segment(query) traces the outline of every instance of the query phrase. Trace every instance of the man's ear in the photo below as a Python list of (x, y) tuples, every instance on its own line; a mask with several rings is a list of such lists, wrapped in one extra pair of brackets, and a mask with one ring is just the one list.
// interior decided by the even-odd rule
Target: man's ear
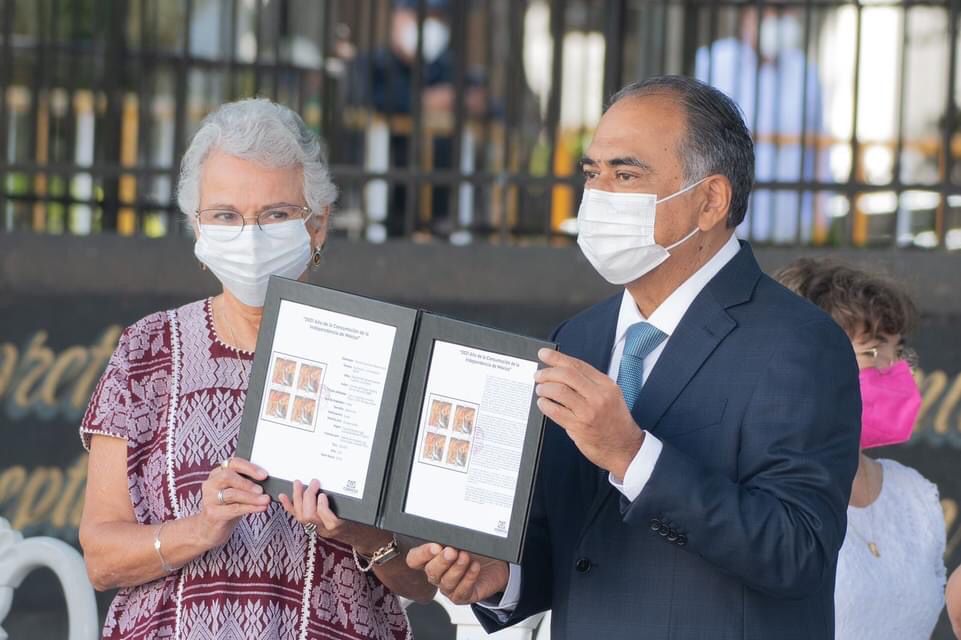
[(730, 181), (723, 175), (712, 175), (705, 180), (701, 189), (702, 197), (702, 203), (698, 221), (698, 225), (702, 232), (710, 231), (720, 224), (726, 224), (730, 208), (732, 192)]

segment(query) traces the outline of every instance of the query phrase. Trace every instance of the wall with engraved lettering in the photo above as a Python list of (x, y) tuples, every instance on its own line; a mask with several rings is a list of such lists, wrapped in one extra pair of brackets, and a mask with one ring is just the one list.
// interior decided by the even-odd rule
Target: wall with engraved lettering
[[(27, 535), (50, 534), (76, 544), (86, 473), (86, 460), (76, 430), (90, 394), (123, 328), (146, 314), (215, 293), (216, 282), (198, 269), (188, 242), (168, 240), (156, 242), (102, 237), (87, 239), (0, 235), (0, 465), (0, 513)], [(614, 291), (599, 281), (574, 248), (542, 249), (424, 246), (401, 243), (375, 246), (333, 242), (323, 269), (311, 276), (319, 283), (544, 337), (562, 319)], [(877, 265), (907, 281), (925, 313), (921, 328), (911, 341), (922, 357), (919, 378), (924, 395), (922, 412), (910, 444), (879, 452), (913, 466), (939, 485), (948, 529), (948, 568), (956, 567), (961, 559), (961, 364), (961, 258), (949, 255), (852, 253), (849, 257)], [(49, 583), (36, 581), (16, 597), (22, 607), (49, 607)], [(770, 270), (793, 258), (795, 253), (760, 250), (761, 265)], [(417, 637), (445, 637), (428, 631)]]

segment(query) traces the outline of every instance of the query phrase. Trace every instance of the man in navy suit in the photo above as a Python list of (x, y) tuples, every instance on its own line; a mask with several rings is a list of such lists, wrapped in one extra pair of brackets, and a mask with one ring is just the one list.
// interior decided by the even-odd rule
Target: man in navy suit
[(537, 373), (538, 405), (549, 419), (523, 563), (516, 567), (431, 543), (411, 550), (407, 559), (455, 602), (472, 603), (485, 629), (495, 630), (552, 608), (554, 640), (590, 638), (807, 640), (833, 637), (833, 595), (837, 553), (846, 532), (845, 511), (858, 457), (860, 406), (857, 365), (846, 336), (828, 317), (763, 275), (748, 244), (738, 242), (733, 231), (744, 217), (754, 174), (752, 140), (736, 107), (723, 93), (695, 80), (670, 75), (630, 85), (613, 97), (582, 163), (587, 185), (579, 214), (579, 245), (600, 274), (626, 291), (564, 322), (554, 334), (561, 351), (540, 354), (546, 366)]

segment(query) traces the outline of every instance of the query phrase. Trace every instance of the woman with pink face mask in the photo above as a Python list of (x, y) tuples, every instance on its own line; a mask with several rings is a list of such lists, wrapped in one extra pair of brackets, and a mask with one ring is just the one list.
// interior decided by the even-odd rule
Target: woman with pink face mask
[(839, 554), (835, 593), (835, 631), (837, 640), (869, 640), (930, 638), (944, 604), (945, 568), (945, 524), (937, 487), (911, 468), (889, 459), (871, 459), (863, 450), (909, 441), (922, 399), (912, 373), (912, 353), (905, 348), (903, 338), (917, 323), (917, 309), (909, 297), (893, 282), (853, 268), (823, 260), (800, 259), (775, 274), (778, 281), (828, 312), (850, 337), (860, 369), (862, 405), (861, 453), (847, 512), (847, 534)]

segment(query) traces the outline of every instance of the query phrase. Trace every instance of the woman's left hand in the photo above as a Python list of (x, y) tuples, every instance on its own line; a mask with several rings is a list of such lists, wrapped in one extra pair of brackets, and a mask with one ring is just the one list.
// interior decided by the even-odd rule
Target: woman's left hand
[(320, 482), (314, 478), (306, 487), (299, 481), (295, 480), (293, 484), (292, 496), (279, 495), (279, 501), (287, 512), (303, 525), (312, 524), (316, 526), (316, 533), (325, 538), (333, 539), (352, 546), (360, 553), (368, 555), (391, 541), (392, 537), (390, 533), (371, 527), (339, 519), (330, 508), (328, 497), (320, 491)]

